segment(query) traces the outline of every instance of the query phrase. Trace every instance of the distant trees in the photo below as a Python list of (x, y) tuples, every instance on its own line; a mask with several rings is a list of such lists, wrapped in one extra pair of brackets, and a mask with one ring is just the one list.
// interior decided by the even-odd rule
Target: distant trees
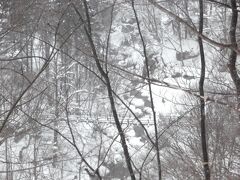
[(41, 0), (5, 1), (1, 0), (0, 5), (0, 84), (0, 178), (9, 180), (22, 179), (107, 179), (213, 179), (239, 179), (239, 99), (239, 72), (237, 60), (239, 52), (238, 45), (239, 38), (238, 10), (239, 2), (235, 0), (224, 1), (206, 0), (192, 1), (186, 0), (158, 2), (154, 0), (128, 1), (114, 0), (100, 1), (92, 0), (75, 1)]

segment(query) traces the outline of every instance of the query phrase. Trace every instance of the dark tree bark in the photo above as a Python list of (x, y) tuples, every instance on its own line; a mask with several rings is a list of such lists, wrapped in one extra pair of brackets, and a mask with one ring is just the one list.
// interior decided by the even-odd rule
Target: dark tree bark
[(153, 100), (153, 96), (151, 82), (150, 77), (149, 64), (149, 60), (147, 54), (146, 46), (142, 33), (140, 26), (140, 21), (139, 21), (135, 7), (134, 0), (132, 0), (132, 6), (137, 25), (139, 36), (140, 34), (141, 42), (142, 44), (145, 61), (146, 74), (148, 85), (150, 98), (151, 104), (151, 108), (153, 116), (154, 125), (155, 137), (155, 141), (154, 145), (156, 150), (157, 162), (158, 175), (158, 179), (161, 180), (162, 178), (162, 173), (161, 164), (160, 153), (158, 132), (157, 121), (155, 109)]
[[(199, 36), (198, 41), (200, 50), (201, 66), (201, 74), (199, 84), (200, 102), (201, 120), (201, 141), (202, 147), (203, 161), (203, 165), (205, 178), (206, 180), (210, 180), (210, 176), (209, 161), (207, 147), (207, 135), (205, 123), (206, 119), (205, 112), (205, 106), (204, 89), (205, 71), (206, 64), (205, 63), (205, 57), (203, 44), (201, 36), (200, 38)], [(203, 0), (199, 0), (200, 15), (199, 22), (199, 33), (201, 33), (202, 35), (203, 29)]]
[[(88, 6), (86, 0), (83, 0), (84, 4), (85, 12), (87, 20), (87, 25), (84, 26), (84, 30), (87, 36), (93, 56), (94, 59), (99, 72), (100, 72), (101, 76), (104, 78), (108, 93), (108, 97), (110, 102), (112, 112), (115, 123), (117, 129), (121, 140), (121, 144), (124, 152), (125, 159), (127, 166), (131, 179), (132, 180), (136, 180), (136, 179), (131, 162), (131, 158), (129, 153), (128, 148), (126, 141), (125, 135), (120, 122), (117, 111), (115, 105), (114, 97), (113, 96), (111, 83), (107, 71), (105, 72), (102, 66), (101, 65), (97, 52), (95, 45), (93, 41), (91, 29), (91, 22), (88, 10)], [(73, 5), (74, 9), (78, 15), (81, 21), (84, 22), (84, 21), (81, 14), (80, 13), (77, 9), (75, 5)]]
[[(236, 88), (237, 98), (238, 105), (237, 106), (238, 110), (240, 107), (240, 79), (237, 70), (236, 66), (237, 54), (235, 51), (231, 50), (231, 53), (229, 59), (228, 65), (231, 77), (233, 81)], [(237, 5), (236, 0), (231, 0), (232, 16), (231, 21), (230, 32), (229, 30), (230, 41), (232, 45), (234, 48), (238, 48), (237, 44), (236, 35), (236, 31), (238, 16)]]

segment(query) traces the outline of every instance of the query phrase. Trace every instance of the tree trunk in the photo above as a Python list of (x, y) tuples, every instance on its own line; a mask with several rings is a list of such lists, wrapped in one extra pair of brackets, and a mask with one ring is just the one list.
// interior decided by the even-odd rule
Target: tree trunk
[[(236, 88), (237, 100), (237, 107), (239, 110), (240, 106), (240, 80), (239, 75), (238, 75), (236, 66), (237, 54), (234, 50), (231, 49), (231, 53), (229, 59), (228, 67), (229, 67), (230, 74)], [(230, 30), (229, 34), (231, 43), (234, 48), (238, 48), (236, 38), (236, 30), (238, 17), (238, 13), (237, 9), (236, 0), (231, 0), (232, 14)]]
[[(207, 147), (207, 135), (205, 123), (206, 119), (205, 114), (205, 106), (204, 89), (205, 71), (205, 60), (204, 49), (202, 39), (200, 36), (198, 39), (200, 51), (201, 63), (201, 74), (199, 84), (200, 102), (201, 120), (201, 141), (202, 147), (203, 161), (203, 165), (205, 178), (206, 180), (210, 180), (210, 174), (209, 161)], [(199, 24), (199, 33), (201, 33), (202, 35), (203, 29), (203, 0), (199, 0), (200, 13)]]

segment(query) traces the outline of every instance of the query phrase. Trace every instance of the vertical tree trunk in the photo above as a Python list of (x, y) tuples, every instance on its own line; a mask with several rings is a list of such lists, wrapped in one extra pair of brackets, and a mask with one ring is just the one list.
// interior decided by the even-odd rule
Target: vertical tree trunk
[[(128, 147), (123, 129), (121, 125), (117, 111), (115, 105), (115, 103), (112, 91), (111, 83), (109, 77), (108, 72), (105, 72), (102, 66), (101, 65), (97, 52), (96, 47), (93, 40), (91, 28), (91, 20), (89, 15), (89, 11), (88, 7), (87, 2), (86, 0), (83, 0), (83, 2), (85, 10), (86, 18), (87, 18), (86, 22), (84, 26), (84, 30), (86, 34), (92, 53), (94, 59), (98, 70), (105, 81), (105, 83), (107, 88), (109, 101), (110, 101), (111, 109), (115, 123), (117, 129), (121, 140), (121, 145), (123, 149), (125, 159), (129, 173), (131, 180), (136, 180), (136, 178), (134, 172), (133, 167), (131, 163), (131, 157), (129, 153)], [(73, 6), (75, 11), (78, 15), (81, 21), (84, 22), (83, 18), (81, 14), (78, 10), (74, 4)], [(94, 173), (98, 173), (99, 174), (100, 173), (96, 172)]]
[(148, 83), (149, 95), (150, 95), (151, 107), (152, 112), (153, 116), (154, 126), (155, 142), (154, 144), (156, 151), (157, 161), (158, 175), (158, 179), (161, 180), (162, 178), (161, 160), (160, 157), (159, 139), (158, 134), (158, 127), (156, 116), (155, 108), (153, 100), (152, 88), (151, 83), (150, 77), (149, 64), (149, 59), (147, 53), (146, 45), (144, 40), (140, 26), (140, 24), (135, 7), (134, 2), (135, 4), (134, 0), (132, 0), (132, 6), (134, 13), (137, 25), (139, 35), (140, 35), (142, 46), (144, 54), (145, 62), (146, 75)]
[(58, 102), (58, 76), (57, 78), (58, 74), (58, 69), (57, 65), (58, 66), (57, 60), (56, 58), (55, 67), (55, 114), (54, 125), (54, 129), (55, 129), (53, 133), (53, 166), (55, 169), (56, 165), (58, 156), (57, 158), (58, 139), (58, 134), (56, 130), (57, 130), (58, 123), (57, 121), (59, 117)]
[(34, 180), (37, 180), (38, 179), (37, 172), (37, 156), (38, 152), (37, 143), (37, 137), (35, 136), (37, 136), (35, 133), (34, 140), (34, 151), (33, 149), (34, 153), (34, 158), (33, 162), (34, 166), (33, 170)]
[[(234, 50), (231, 50), (231, 53), (229, 59), (228, 65), (231, 77), (233, 81), (236, 88), (237, 100), (237, 107), (239, 110), (240, 106), (240, 79), (237, 70), (236, 66), (237, 54)], [(232, 47), (237, 49), (238, 48), (236, 38), (236, 31), (238, 16), (238, 14), (236, 0), (231, 0), (232, 13), (231, 24), (229, 33), (230, 39), (230, 41), (232, 45)]]
[[(202, 147), (203, 161), (203, 165), (205, 178), (206, 180), (210, 180), (210, 174), (209, 161), (207, 147), (207, 135), (205, 121), (206, 121), (205, 110), (205, 106), (204, 89), (205, 71), (205, 60), (204, 49), (202, 39), (200, 36), (198, 39), (200, 51), (201, 63), (201, 74), (199, 84), (200, 101), (201, 125), (201, 141)], [(199, 24), (199, 33), (203, 34), (203, 0), (199, 0), (200, 13)]]
[[(12, 163), (11, 165), (10, 161), (11, 163), (11, 154), (9, 153), (8, 146), (8, 140), (6, 137), (5, 146), (5, 154), (6, 168), (6, 180), (13, 180)], [(7, 135), (6, 136), (7, 138)]]
[(9, 163), (7, 163), (8, 161), (8, 139), (6, 139), (5, 142), (5, 154), (6, 168), (6, 180), (10, 180), (9, 177)]

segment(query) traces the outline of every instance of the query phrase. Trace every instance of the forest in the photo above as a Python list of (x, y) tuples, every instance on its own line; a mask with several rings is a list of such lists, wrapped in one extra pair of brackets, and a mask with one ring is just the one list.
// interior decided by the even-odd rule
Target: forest
[(240, 49), (238, 45), (240, 41), (240, 0), (0, 0), (0, 180), (240, 180)]

